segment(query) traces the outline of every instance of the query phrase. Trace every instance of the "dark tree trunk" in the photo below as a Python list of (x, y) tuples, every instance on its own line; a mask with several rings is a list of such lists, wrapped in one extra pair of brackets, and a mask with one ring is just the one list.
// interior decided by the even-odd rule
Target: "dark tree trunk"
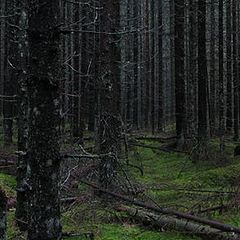
[(206, 0), (203, 0), (198, 2), (198, 132), (199, 150), (205, 154), (206, 146), (206, 140), (208, 137), (208, 128), (207, 107), (208, 109), (207, 102), (207, 91), (208, 77), (207, 70), (206, 47)]
[[(16, 89), (17, 69), (18, 67), (16, 63), (16, 48), (17, 50), (16, 37), (17, 37), (16, 30), (17, 29), (12, 26), (16, 25), (16, 17), (8, 18), (8, 24), (6, 24), (6, 39), (5, 47), (6, 51), (4, 64), (5, 64), (4, 72), (4, 76), (3, 93), (6, 97), (3, 102), (3, 119), (4, 141), (4, 145), (7, 146), (12, 144), (13, 140), (13, 128), (14, 108), (13, 97), (16, 93)], [(6, 9), (5, 14), (8, 15), (14, 14), (14, 12), (16, 5), (16, 1), (6, 1)]]
[(232, 133), (233, 123), (233, 90), (232, 71), (232, 19), (231, 8), (232, 4), (231, 1), (227, 1), (226, 4), (226, 8), (227, 14), (226, 18), (227, 24), (226, 22), (227, 32), (227, 37), (226, 41), (227, 47), (227, 114), (226, 127), (228, 132), (231, 133)]
[(7, 199), (5, 194), (0, 188), (0, 240), (6, 240), (6, 228), (7, 226), (6, 215)]
[(215, 53), (216, 39), (215, 28), (216, 30), (215, 21), (215, 0), (211, 0), (211, 7), (210, 11), (211, 11), (210, 15), (211, 23), (210, 45), (210, 94), (209, 98), (210, 100), (209, 111), (210, 131), (211, 136), (214, 136), (216, 129), (216, 82), (216, 73)]
[(221, 0), (219, 0), (219, 102), (219, 127), (220, 147), (220, 152), (223, 153), (224, 151), (224, 146), (225, 126), (225, 118), (224, 120), (225, 112), (225, 103), (224, 98), (225, 100), (224, 91), (224, 51), (223, 46), (224, 42), (223, 29), (223, 1)]
[[(81, 126), (81, 117), (82, 113), (81, 109), (82, 103), (81, 101), (82, 97), (82, 93), (81, 89), (82, 83), (82, 79), (81, 75), (83, 74), (82, 69), (80, 62), (80, 58), (82, 61), (82, 53), (85, 49), (80, 46), (80, 39), (82, 43), (85, 40), (81, 38), (83, 36), (78, 33), (74, 35), (73, 40), (74, 38), (73, 45), (74, 51), (73, 66), (74, 70), (72, 74), (73, 74), (73, 96), (74, 94), (73, 101), (73, 123), (72, 134), (74, 142), (77, 142), (83, 144), (83, 132)], [(81, 6), (80, 4), (75, 6), (73, 14), (73, 18), (75, 23), (76, 23), (74, 28), (78, 30), (81, 29), (81, 24), (79, 24), (80, 18)], [(86, 59), (83, 60), (86, 62)]]
[[(99, 112), (98, 137), (97, 139), (100, 153), (112, 153), (117, 157), (120, 149), (121, 128), (120, 109), (120, 73), (119, 64), (120, 60), (119, 37), (115, 34), (107, 34), (110, 33), (115, 33), (119, 32), (120, 20), (119, 16), (120, 12), (120, 5), (119, 0), (103, 0), (102, 5), (103, 9), (101, 15), (100, 31), (102, 32), (100, 35), (100, 59), (99, 70), (100, 78), (98, 79), (99, 101)], [(101, 186), (106, 187), (113, 181), (116, 169), (116, 159), (111, 157), (104, 157), (100, 164), (100, 182)]]
[(21, 14), (19, 16), (19, 25), (22, 30), (18, 34), (18, 59), (20, 69), (18, 77), (18, 151), (19, 151), (17, 167), (17, 196), (16, 217), (18, 225), (21, 230), (26, 230), (27, 226), (28, 218), (28, 198), (27, 193), (28, 189), (27, 178), (27, 150), (28, 128), (28, 109), (27, 86), (26, 82), (27, 78), (26, 74), (27, 72), (27, 54), (28, 56), (27, 48), (27, 44), (26, 31), (23, 29), (27, 29), (27, 18), (26, 1), (18, 1), (18, 6), (21, 10)]
[(175, 90), (176, 108), (176, 122), (177, 142), (177, 146), (181, 148), (184, 144), (185, 139), (184, 138), (184, 130), (186, 121), (185, 116), (186, 109), (185, 108), (185, 88), (184, 65), (184, 57), (185, 53), (184, 48), (184, 0), (176, 0), (175, 3), (175, 82), (176, 86)]
[(29, 46), (29, 73), (28, 86), (29, 108), (29, 155), (30, 179), (31, 189), (29, 198), (30, 202), (30, 218), (28, 240), (53, 240), (61, 239), (60, 209), (59, 192), (60, 158), (59, 141), (60, 107), (59, 86), (61, 77), (60, 68), (61, 64), (60, 43), (60, 35), (58, 30), (60, 13), (60, 0), (28, 0), (29, 18), (29, 26), (28, 30)]
[(238, 25), (237, 21), (238, 17), (237, 11), (238, 7), (237, 6), (238, 2), (235, 0), (232, 1), (232, 5), (233, 31), (233, 75), (234, 95), (234, 140), (236, 140), (236, 142), (239, 138), (239, 72), (238, 57), (239, 51), (238, 40), (238, 35), (237, 28), (238, 30)]

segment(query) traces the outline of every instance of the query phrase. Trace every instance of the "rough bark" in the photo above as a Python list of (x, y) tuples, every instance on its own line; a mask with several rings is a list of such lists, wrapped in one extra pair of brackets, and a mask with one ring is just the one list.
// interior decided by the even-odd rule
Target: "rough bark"
[(29, 240), (53, 240), (61, 239), (60, 209), (59, 190), (60, 161), (59, 140), (60, 108), (59, 88), (61, 76), (60, 66), (61, 62), (60, 46), (60, 35), (58, 30), (60, 11), (60, 0), (28, 0), (29, 15), (28, 19), (29, 23), (28, 33), (29, 45), (29, 73), (28, 86), (29, 108), (29, 150), (28, 154), (29, 160), (31, 190), (29, 198), (30, 202), (29, 209), (30, 213), (28, 237)]

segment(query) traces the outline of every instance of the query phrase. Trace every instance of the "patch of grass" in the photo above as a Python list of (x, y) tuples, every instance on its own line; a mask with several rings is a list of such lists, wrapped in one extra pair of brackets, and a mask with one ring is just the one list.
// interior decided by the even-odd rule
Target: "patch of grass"
[(133, 225), (123, 225), (110, 224), (106, 225), (102, 225), (100, 229), (100, 233), (98, 237), (95, 239), (100, 240), (145, 240), (149, 239), (154, 240), (184, 240), (197, 239), (195, 238), (189, 237), (181, 235), (182, 236), (172, 233), (162, 233), (154, 231), (147, 231), (142, 229), (137, 226)]
[(9, 213), (8, 211), (7, 218), (7, 240), (21, 240), (26, 239), (26, 236), (23, 236), (22, 234), (15, 225), (15, 211), (10, 211)]
[[(235, 159), (226, 165), (221, 167), (216, 164), (204, 162), (193, 163), (187, 155), (179, 153), (167, 153), (159, 150), (137, 147), (135, 147), (129, 160), (135, 165), (143, 165), (144, 174), (142, 177), (137, 170), (132, 170), (132, 171), (137, 180), (145, 185), (146, 191), (155, 201), (164, 206), (172, 206), (182, 210), (190, 209), (194, 206), (208, 202), (209, 205), (219, 203), (227, 198), (220, 196), (207, 196), (210, 194), (191, 193), (183, 190), (189, 190), (198, 189), (214, 191), (225, 191), (234, 190), (234, 186), (237, 187), (240, 180), (240, 165)], [(229, 152), (233, 152), (235, 145), (233, 142), (226, 143), (226, 148)], [(161, 147), (161, 143), (154, 141), (144, 141), (144, 144)], [(211, 144), (218, 146), (217, 140), (213, 140)]]
[(8, 197), (14, 197), (16, 194), (15, 190), (16, 186), (16, 181), (15, 177), (6, 174), (0, 173), (0, 188), (4, 190), (6, 193)]

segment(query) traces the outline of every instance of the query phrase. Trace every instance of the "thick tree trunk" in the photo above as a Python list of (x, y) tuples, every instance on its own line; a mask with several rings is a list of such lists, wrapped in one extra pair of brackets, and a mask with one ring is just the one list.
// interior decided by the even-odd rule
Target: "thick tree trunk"
[(60, 111), (60, 105), (59, 88), (61, 76), (60, 69), (61, 64), (60, 43), (60, 35), (58, 30), (60, 11), (60, 0), (28, 0), (29, 18), (29, 27), (28, 31), (29, 47), (29, 54), (30, 58), (29, 63), (28, 96), (29, 98), (29, 155), (30, 179), (31, 189), (29, 198), (30, 200), (30, 218), (28, 240), (53, 240), (61, 239), (60, 209), (59, 190), (60, 164), (59, 137)]

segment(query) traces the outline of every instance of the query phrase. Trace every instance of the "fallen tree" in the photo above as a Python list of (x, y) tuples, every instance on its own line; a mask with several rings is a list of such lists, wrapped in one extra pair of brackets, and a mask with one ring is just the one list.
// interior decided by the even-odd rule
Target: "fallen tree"
[(134, 221), (142, 224), (145, 226), (150, 226), (154, 228), (159, 229), (162, 231), (167, 231), (165, 230), (181, 232), (182, 233), (193, 234), (205, 239), (224, 240), (229, 240), (238, 239), (238, 235), (233, 235), (230, 233), (223, 232), (209, 226), (205, 225), (200, 225), (202, 224), (192, 222), (185, 219), (182, 219), (171, 216), (167, 216), (163, 214), (155, 214), (151, 212), (144, 211), (143, 209), (138, 209), (131, 207), (125, 206), (121, 206), (115, 209), (121, 212), (127, 213)]
[(117, 193), (112, 192), (105, 189), (100, 188), (96, 185), (92, 183), (82, 180), (79, 181), (93, 188), (98, 190), (98, 192), (101, 192), (108, 195), (121, 200), (139, 207), (153, 211), (156, 213), (164, 215), (168, 218), (169, 217), (184, 219), (185, 222), (188, 221), (194, 222), (200, 224), (205, 225), (214, 229), (219, 232), (225, 233), (229, 233), (231, 234), (233, 238), (224, 238), (227, 239), (240, 239), (240, 228), (236, 227), (216, 221), (207, 219), (201, 217), (195, 216), (190, 214), (167, 208), (164, 208), (150, 205), (140, 201), (133, 199), (130, 198)]

